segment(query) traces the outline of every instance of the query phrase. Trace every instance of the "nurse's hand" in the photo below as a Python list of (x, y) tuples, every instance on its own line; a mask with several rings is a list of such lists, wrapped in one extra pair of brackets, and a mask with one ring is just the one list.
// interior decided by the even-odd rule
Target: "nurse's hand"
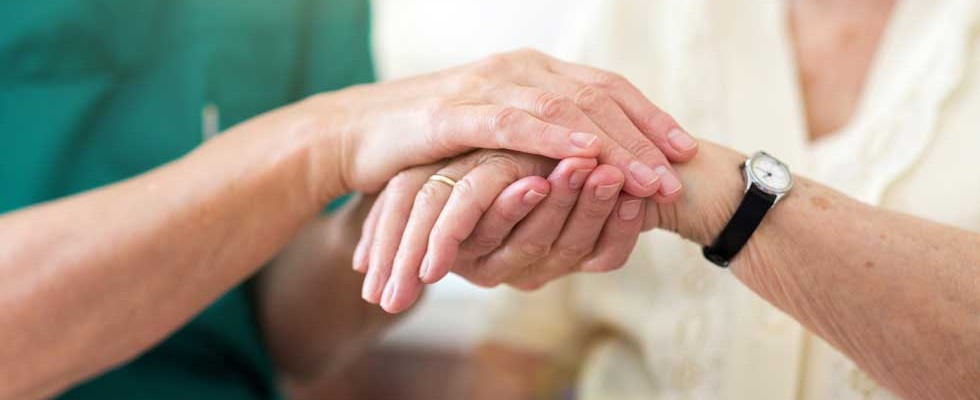
[[(355, 270), (367, 273), (361, 296), (369, 302), (378, 303), (389, 312), (402, 312), (416, 301), (424, 283), (434, 283), (452, 271), (479, 285), (489, 287), (504, 283), (523, 289), (533, 289), (574, 271), (608, 271), (624, 265), (643, 226), (645, 209), (642, 199), (621, 192), (625, 179), (619, 170), (608, 165), (598, 165), (594, 159), (570, 158), (557, 163), (546, 158), (502, 151), (479, 151), (444, 164), (418, 167), (404, 172), (390, 182), (368, 216), (353, 261)], [(455, 187), (427, 178), (435, 172), (458, 181)]]
[(669, 162), (685, 162), (697, 153), (697, 142), (680, 128), (673, 118), (656, 107), (625, 79), (609, 72), (560, 61), (535, 51), (523, 50), (490, 57), (482, 61), (432, 74), (388, 83), (361, 86), (313, 97), (307, 101), (316, 126), (332, 126), (340, 129), (340, 134), (323, 135), (321, 160), (341, 170), (340, 187), (345, 191), (376, 192), (397, 173), (409, 167), (428, 164), (476, 148), (507, 149), (554, 158), (580, 157), (595, 158), (618, 169), (624, 176), (624, 190), (640, 197), (655, 196), (666, 203), (675, 199), (682, 186)]

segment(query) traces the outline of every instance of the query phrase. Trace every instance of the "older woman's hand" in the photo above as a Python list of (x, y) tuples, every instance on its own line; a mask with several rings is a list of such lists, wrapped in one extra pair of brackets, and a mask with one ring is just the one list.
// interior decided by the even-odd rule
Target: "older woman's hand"
[(475, 63), (421, 77), (381, 84), (361, 86), (311, 99), (315, 110), (331, 110), (337, 114), (323, 118), (345, 121), (341, 137), (330, 136), (325, 144), (340, 149), (342, 187), (352, 191), (375, 192), (400, 170), (453, 156), (472, 148), (503, 148), (555, 158), (594, 157), (619, 169), (625, 176), (624, 191), (643, 197), (655, 195), (662, 202), (671, 202), (681, 190), (681, 184), (669, 162), (685, 162), (697, 153), (697, 142), (668, 115), (657, 108), (624, 78), (609, 72), (564, 62), (530, 49), (494, 56)]
[[(423, 283), (435, 283), (451, 270), (482, 287), (505, 283), (524, 289), (532, 289), (573, 271), (607, 271), (623, 265), (631, 251), (643, 224), (643, 200), (621, 192), (625, 179), (619, 170), (608, 165), (598, 165), (594, 159), (569, 158), (557, 164), (546, 158), (519, 153), (496, 151), (478, 151), (445, 164), (419, 167), (400, 173), (381, 194), (365, 223), (362, 237), (354, 257), (354, 269), (367, 274), (361, 295), (368, 301), (381, 304), (388, 312), (399, 312), (411, 306), (419, 296)], [(455, 187), (428, 179), (434, 172), (459, 180)]]

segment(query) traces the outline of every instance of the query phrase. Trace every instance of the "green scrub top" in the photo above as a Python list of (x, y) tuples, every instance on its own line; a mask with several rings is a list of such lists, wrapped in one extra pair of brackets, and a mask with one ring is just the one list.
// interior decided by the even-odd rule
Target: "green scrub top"
[[(221, 129), (312, 94), (370, 81), (373, 75), (369, 49), (369, 5), (363, 0), (5, 0), (0, 7), (0, 213), (13, 210), (125, 179), (184, 155), (202, 142), (206, 115), (219, 115)], [(232, 290), (166, 340), (133, 361), (62, 394), (63, 399), (278, 399), (273, 366), (262, 344), (248, 283)]]

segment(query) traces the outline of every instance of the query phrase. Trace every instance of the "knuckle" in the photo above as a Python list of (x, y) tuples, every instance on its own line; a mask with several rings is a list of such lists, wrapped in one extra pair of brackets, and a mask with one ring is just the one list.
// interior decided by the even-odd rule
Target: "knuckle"
[(515, 209), (511, 207), (493, 207), (493, 213), (497, 220), (505, 224), (513, 224), (519, 221), (524, 213), (519, 210)]
[(599, 112), (605, 105), (608, 100), (608, 98), (602, 90), (592, 86), (586, 85), (577, 90), (574, 100), (575, 105), (584, 111), (592, 113)]
[[(454, 189), (454, 194), (458, 199), (463, 211), (469, 215), (475, 215), (479, 216), (485, 214), (490, 202), (491, 204), (494, 198), (481, 197), (477, 187), (478, 183), (473, 181), (472, 177), (467, 176), (458, 181)], [(458, 239), (463, 240), (465, 237)]]
[(438, 182), (428, 181), (421, 187), (416, 195), (415, 202), (415, 208), (430, 209), (437, 208), (442, 206), (442, 199), (444, 195), (440, 193), (441, 189)]
[(522, 178), (534, 175), (537, 176), (546, 176), (552, 172), (557, 165), (559, 161), (545, 157), (533, 155), (516, 151), (490, 150), (481, 155), (480, 163), (489, 163), (498, 171), (498, 176), (506, 180), (510, 180), (515, 181)]
[(524, 162), (514, 153), (497, 151), (495, 152), (486, 153), (481, 163), (492, 167), (497, 173), (500, 176), (512, 179), (517, 179), (523, 176), (524, 167), (523, 169)]
[(470, 176), (464, 176), (463, 178), (457, 181), (453, 189), (454, 194), (465, 201), (472, 199), (476, 192), (475, 184)]
[(661, 134), (665, 134), (676, 128), (679, 128), (679, 125), (673, 117), (665, 112), (659, 110), (651, 113), (642, 120), (644, 130), (654, 133)]
[(547, 120), (556, 120), (561, 118), (566, 115), (573, 106), (574, 106), (570, 100), (552, 93), (544, 93), (539, 98), (537, 102), (537, 109), (542, 117)]
[(628, 82), (622, 75), (612, 72), (603, 70), (599, 70), (594, 74), (592, 82), (597, 86), (603, 88), (621, 88)]
[(659, 147), (658, 147), (648, 139), (645, 137), (638, 137), (634, 138), (623, 140), (623, 144), (629, 152), (633, 154), (638, 158), (642, 160), (655, 161), (666, 161), (665, 157)]
[(457, 178), (465, 177), (466, 174), (481, 163), (486, 158), (489, 153), (502, 151), (501, 150), (491, 149), (480, 149), (456, 157), (449, 162), (439, 173), (444, 174), (448, 173), (450, 177)]
[(548, 255), (551, 249), (549, 245), (538, 243), (532, 241), (528, 241), (518, 245), (516, 250), (520, 257), (525, 260), (538, 260)]
[(483, 252), (497, 248), (502, 244), (504, 238), (502, 235), (482, 233), (473, 236), (468, 240), (474, 249), (475, 249), (479, 252)]
[(490, 120), (490, 132), (497, 132), (506, 131), (512, 128), (523, 119), (523, 112), (514, 107), (503, 107), (495, 113), (492, 116)]
[(493, 115), (489, 123), (490, 132), (493, 134), (498, 147), (503, 148), (510, 148), (515, 140), (517, 132), (522, 130), (520, 126), (527, 121), (528, 115), (519, 109), (512, 107), (504, 107)]
[(564, 246), (559, 249), (558, 254), (561, 259), (568, 260), (579, 260), (585, 257), (591, 250), (591, 246), (579, 246), (571, 245), (569, 246)]

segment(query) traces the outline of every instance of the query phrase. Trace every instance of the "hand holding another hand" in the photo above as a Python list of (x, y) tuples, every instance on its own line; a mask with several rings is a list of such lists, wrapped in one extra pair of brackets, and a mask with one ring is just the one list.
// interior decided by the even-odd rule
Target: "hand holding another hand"
[[(436, 282), (452, 271), (479, 285), (487, 287), (505, 283), (524, 289), (536, 288), (551, 280), (575, 271), (606, 271), (621, 266), (628, 256), (643, 224), (643, 200), (621, 192), (625, 179), (620, 171), (608, 165), (599, 165), (592, 159), (570, 158), (557, 163), (551, 159), (521, 153), (484, 150), (460, 157), (444, 165), (422, 166), (401, 173), (382, 193), (368, 217), (353, 261), (355, 270), (367, 273), (362, 295), (367, 301), (380, 304), (388, 312), (399, 312), (411, 306), (419, 296), (423, 284)], [(441, 181), (428, 179), (434, 174), (450, 177), (458, 183), (453, 187)]]
[(329, 121), (341, 121), (339, 134), (325, 135), (324, 148), (339, 149), (340, 155), (324, 153), (325, 162), (338, 162), (342, 190), (375, 192), (397, 173), (410, 167), (432, 163), (477, 148), (506, 149), (558, 159), (570, 157), (597, 158), (599, 162), (618, 168), (624, 175), (624, 190), (634, 195), (668, 202), (677, 196), (682, 186), (669, 162), (687, 161), (697, 153), (697, 143), (668, 115), (657, 108), (626, 80), (613, 73), (561, 61), (532, 50), (522, 50), (491, 57), (475, 63), (423, 76), (386, 83), (356, 87), (311, 98), (315, 110), (330, 110)]
[[(378, 86), (369, 86), (342, 91), (343, 104), (353, 110), (380, 110), (376, 113), (352, 112), (345, 145), (351, 167), (345, 175), (348, 188), (371, 192), (402, 169), (382, 193), (367, 220), (354, 262), (357, 270), (367, 273), (362, 297), (391, 311), (401, 311), (415, 301), (423, 283), (435, 283), (451, 270), (485, 287), (505, 282), (529, 290), (574, 270), (604, 271), (624, 264), (643, 224), (644, 198), (667, 204), (679, 198), (682, 185), (670, 162), (685, 162), (697, 154), (697, 142), (623, 78), (609, 72), (557, 60), (538, 52), (525, 50), (495, 56), (476, 63), (430, 75)], [(394, 141), (394, 134), (424, 132), (422, 141)], [(476, 147), (516, 151), (482, 150), (447, 161), (437, 161)], [(429, 179), (435, 174), (449, 178), (448, 183)], [(557, 167), (552, 159), (564, 159)]]
[[(488, 287), (504, 283), (525, 290), (535, 289), (552, 280), (574, 272), (601, 272), (619, 268), (626, 262), (641, 232), (655, 228), (669, 230), (703, 246), (712, 240), (733, 213), (743, 186), (736, 168), (745, 156), (705, 141), (699, 157), (676, 167), (687, 187), (683, 196), (671, 204), (662, 204), (618, 191), (625, 180), (618, 170), (590, 159), (571, 158), (560, 161), (520, 153), (485, 150), (466, 155), (441, 165), (419, 167), (403, 172), (380, 196), (365, 223), (353, 261), (354, 269), (367, 274), (361, 296), (371, 303), (378, 303), (389, 312), (402, 312), (416, 301), (424, 284), (434, 283), (451, 271), (479, 285)], [(458, 181), (455, 187), (428, 178), (437, 172)]]

